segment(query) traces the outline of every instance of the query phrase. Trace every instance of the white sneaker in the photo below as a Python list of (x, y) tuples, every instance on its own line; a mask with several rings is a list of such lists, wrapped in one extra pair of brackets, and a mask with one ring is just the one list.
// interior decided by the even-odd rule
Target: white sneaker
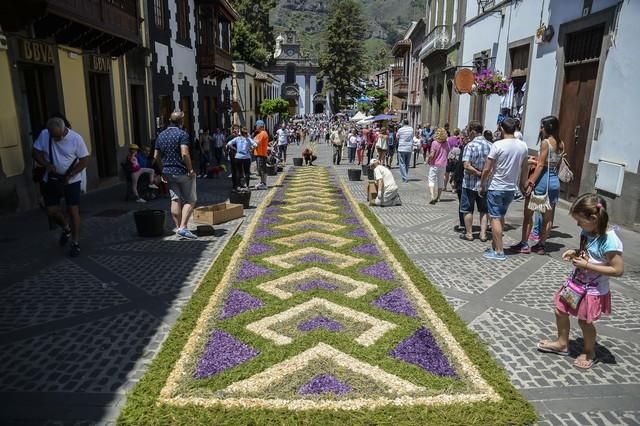
[(151, 183), (153, 184), (149, 184), (148, 187), (148, 188), (153, 189), (159, 189), (159, 187), (155, 184)]
[(135, 201), (138, 203), (144, 203), (148, 202), (146, 200), (142, 198), (139, 198)]

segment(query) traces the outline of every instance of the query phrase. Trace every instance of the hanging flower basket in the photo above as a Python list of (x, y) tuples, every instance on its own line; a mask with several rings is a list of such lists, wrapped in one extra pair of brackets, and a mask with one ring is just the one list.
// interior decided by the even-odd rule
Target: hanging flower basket
[(493, 71), (486, 68), (475, 74), (474, 82), (476, 94), (489, 96), (495, 94), (502, 96), (508, 92), (511, 80), (506, 78), (503, 74), (498, 71)]

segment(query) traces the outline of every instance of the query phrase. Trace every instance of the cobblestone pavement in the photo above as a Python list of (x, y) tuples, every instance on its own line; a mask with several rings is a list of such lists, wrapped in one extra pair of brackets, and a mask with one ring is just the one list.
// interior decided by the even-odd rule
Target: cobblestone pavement
[[(198, 283), (231, 235), (242, 231), (254, 210), (245, 210), (246, 218), (215, 227), (215, 234), (196, 241), (180, 241), (170, 233), (168, 216), (166, 238), (148, 240), (136, 236), (132, 212), (146, 207), (167, 209), (168, 200), (158, 200), (146, 205), (122, 202), (123, 190), (122, 186), (89, 194), (83, 201), (83, 256), (70, 260), (57, 246), (58, 231), (48, 231), (46, 220), (40, 211), (0, 218), (0, 416), (0, 424), (113, 424), (130, 388), (141, 378)], [(442, 202), (434, 206), (427, 205), (426, 168), (422, 163), (410, 171), (411, 182), (401, 186), (402, 207), (373, 209), (408, 254), (442, 292), (459, 315), (474, 329), (506, 370), (515, 386), (534, 404), (541, 416), (540, 425), (640, 425), (640, 346), (640, 235), (621, 229), (625, 246), (626, 276), (612, 282), (613, 316), (598, 323), (600, 364), (588, 372), (577, 372), (571, 365), (572, 359), (540, 354), (534, 349), (538, 339), (553, 335), (555, 328), (550, 300), (552, 291), (560, 285), (568, 267), (558, 258), (562, 246), (577, 246), (577, 227), (562, 208), (558, 208), (550, 255), (513, 255), (504, 263), (490, 263), (480, 255), (488, 243), (460, 241), (452, 229), (457, 222), (457, 202), (453, 194), (444, 194)], [(199, 180), (199, 204), (225, 201), (229, 186), (228, 180)], [(518, 240), (522, 203), (513, 203), (507, 219), (506, 245)], [(347, 182), (346, 162), (335, 170), (358, 199), (365, 201), (364, 182)], [(328, 147), (320, 144), (318, 165), (329, 165), (331, 156)], [(572, 354), (580, 349), (580, 334), (572, 330)], [(259, 190), (252, 194), (252, 205), (257, 205), (268, 192)], [(300, 149), (292, 146), (292, 158)], [(399, 180), (397, 166), (392, 170)]]
[[(57, 244), (59, 230), (49, 231), (44, 213), (37, 211), (0, 218), (0, 356), (0, 424), (113, 424), (124, 402), (126, 393), (140, 379), (198, 284), (218, 254), (234, 233), (241, 232), (256, 209), (245, 209), (245, 218), (214, 226), (214, 234), (192, 241), (181, 241), (171, 233), (172, 220), (166, 216), (166, 237), (146, 240), (137, 236), (133, 219), (133, 211), (149, 208), (168, 210), (169, 199), (159, 199), (144, 205), (122, 202), (125, 188), (121, 185), (87, 195), (82, 201), (83, 235), (81, 240), (82, 256), (71, 260)], [(198, 180), (199, 205), (226, 201), (230, 185), (229, 179)], [(252, 206), (259, 204), (268, 191), (255, 191), (252, 195)]]
[[(638, 285), (640, 278), (640, 235), (623, 229), (619, 231), (625, 245), (626, 270), (624, 278), (612, 280), (613, 315), (597, 323), (599, 364), (589, 371), (579, 371), (572, 366), (573, 359), (581, 349), (581, 334), (576, 322), (572, 322), (571, 357), (566, 358), (538, 353), (534, 347), (541, 338), (553, 337), (556, 331), (552, 305), (552, 293), (560, 286), (569, 269), (568, 265), (560, 260), (561, 249), (578, 247), (578, 228), (561, 205), (557, 209), (555, 227), (549, 243), (551, 253), (544, 256), (534, 254), (511, 256), (504, 262), (492, 262), (483, 258), (482, 253), (490, 243), (479, 242), (477, 235), (473, 242), (462, 241), (452, 229), (457, 223), (458, 202), (454, 193), (444, 193), (441, 202), (435, 205), (428, 205), (427, 166), (419, 163), (416, 169), (410, 169), (409, 183), (399, 185), (403, 206), (372, 209), (407, 253), (441, 291), (453, 307), (488, 346), (491, 353), (504, 367), (516, 387), (533, 403), (541, 417), (540, 425), (640, 425), (640, 363), (638, 356), (640, 349), (640, 289)], [(506, 222), (510, 225), (505, 236), (505, 246), (519, 240), (523, 203), (515, 202), (510, 208)], [(347, 180), (347, 169), (351, 167), (344, 163), (334, 168), (358, 200), (366, 201), (365, 181), (351, 182)], [(330, 158), (328, 148), (320, 146), (320, 160)], [(399, 171), (394, 161), (393, 174), (400, 183)]]

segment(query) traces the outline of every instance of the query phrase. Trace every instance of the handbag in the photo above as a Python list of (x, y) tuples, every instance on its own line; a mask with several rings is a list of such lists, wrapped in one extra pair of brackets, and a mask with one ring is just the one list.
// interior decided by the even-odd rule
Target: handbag
[(566, 281), (560, 291), (559, 298), (565, 303), (573, 310), (577, 309), (580, 303), (583, 299), (587, 292), (588, 284), (581, 284), (575, 281), (575, 274), (576, 270), (575, 268), (572, 274)]
[[(576, 279), (577, 268), (574, 267), (571, 276), (567, 278), (567, 279), (560, 290), (559, 297), (562, 301), (568, 305), (571, 309), (576, 310), (587, 293), (590, 283), (582, 283), (577, 280)], [(579, 253), (579, 256), (585, 256), (586, 238), (587, 237), (581, 236), (581, 241)]]
[(573, 181), (574, 175), (570, 168), (565, 154), (563, 154), (562, 158), (558, 166), (557, 171), (557, 175), (559, 180), (564, 183), (569, 183)]
[[(47, 193), (60, 197), (64, 196), (64, 188), (67, 183), (66, 179), (75, 165), (79, 158), (76, 158), (69, 167), (64, 174), (52, 173), (48, 173), (47, 181), (45, 184)], [(49, 158), (51, 165), (55, 165), (52, 147), (52, 139), (50, 135), (49, 140)]]
[(550, 145), (548, 149), (547, 162), (547, 184), (545, 193), (540, 195), (536, 195), (534, 191), (531, 193), (528, 206), (529, 209), (535, 212), (536, 211), (543, 213), (552, 208), (550, 202), (548, 194), (550, 179), (550, 172), (548, 168), (549, 163)]

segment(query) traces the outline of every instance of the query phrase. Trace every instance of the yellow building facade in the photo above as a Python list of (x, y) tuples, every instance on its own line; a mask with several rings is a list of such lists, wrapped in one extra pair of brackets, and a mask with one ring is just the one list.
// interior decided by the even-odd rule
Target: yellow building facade
[[(102, 22), (103, 28), (87, 25), (83, 32), (74, 33), (56, 32), (47, 34), (51, 27), (47, 21), (56, 22), (61, 17), (52, 11), (33, 21), (32, 11), (20, 6), (10, 10), (15, 16), (4, 15), (0, 20), (0, 35), (6, 37), (7, 43), (0, 46), (0, 100), (3, 106), (0, 110), (0, 214), (24, 211), (38, 206), (39, 187), (32, 179), (32, 146), (51, 115), (58, 113), (65, 116), (73, 129), (82, 136), (90, 153), (90, 162), (87, 171), (87, 190), (91, 191), (118, 183), (121, 166), (131, 143), (147, 142), (153, 122), (149, 118), (145, 71), (145, 51), (141, 46), (141, 18), (145, 17), (143, 3), (135, 2), (136, 9), (127, 9), (119, 22)], [(110, 2), (107, 7), (124, 7)], [(127, 63), (127, 57), (133, 57), (132, 64)], [(136, 117), (139, 123), (132, 123), (132, 116)], [(127, 31), (119, 33), (125, 23)], [(32, 38), (33, 33), (42, 38)], [(132, 101), (134, 91), (136, 99)]]

